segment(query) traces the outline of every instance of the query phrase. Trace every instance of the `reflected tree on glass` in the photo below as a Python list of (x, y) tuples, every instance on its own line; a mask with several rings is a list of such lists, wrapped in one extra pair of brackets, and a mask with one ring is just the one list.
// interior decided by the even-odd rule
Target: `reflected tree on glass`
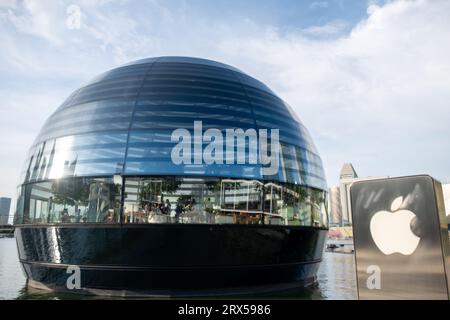
[[(181, 184), (181, 180), (173, 178), (166, 178), (162, 180), (142, 180), (143, 185), (140, 189), (138, 196), (139, 204), (141, 207), (145, 207), (147, 205), (151, 202), (163, 202), (164, 193), (171, 194), (177, 191)], [(157, 198), (160, 197), (160, 199)]]
[(64, 210), (66, 210), (67, 206), (74, 207), (75, 212), (77, 213), (79, 209), (79, 206), (86, 206), (88, 202), (89, 198), (89, 186), (85, 183), (84, 179), (61, 179), (53, 182), (51, 188), (53, 196), (52, 200), (54, 204), (58, 204), (63, 206)]

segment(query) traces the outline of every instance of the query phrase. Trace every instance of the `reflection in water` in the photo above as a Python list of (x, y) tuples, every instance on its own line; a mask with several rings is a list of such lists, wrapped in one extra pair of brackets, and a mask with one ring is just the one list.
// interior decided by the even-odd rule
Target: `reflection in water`
[(356, 282), (356, 270), (354, 262), (354, 255), (351, 254), (324, 252), (323, 260), (318, 272), (319, 284), (319, 290), (324, 298), (325, 299), (357, 299)]
[[(319, 281), (317, 285), (294, 293), (288, 293), (275, 296), (268, 296), (271, 298), (296, 299), (357, 299), (354, 258), (353, 255), (347, 254), (334, 253), (324, 252), (323, 261), (319, 269), (318, 274)], [(94, 297), (77, 295), (49, 293), (45, 291), (25, 288), (25, 279), (18, 261), (16, 243), (14, 238), (0, 238), (0, 300), (3, 299), (102, 299), (102, 297)]]
[(16, 242), (15, 238), (0, 238), (0, 299), (15, 299), (20, 294), (20, 290), (24, 287), (25, 279), (18, 261)]

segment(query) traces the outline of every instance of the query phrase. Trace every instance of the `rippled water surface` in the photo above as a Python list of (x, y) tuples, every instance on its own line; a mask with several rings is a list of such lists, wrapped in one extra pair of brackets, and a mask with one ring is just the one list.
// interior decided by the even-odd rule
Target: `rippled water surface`
[[(318, 283), (315, 287), (304, 290), (295, 294), (290, 294), (279, 298), (310, 299), (356, 299), (356, 284), (354, 258), (351, 254), (330, 253), (325, 252), (318, 274)], [(25, 287), (25, 278), (20, 267), (17, 254), (16, 243), (14, 238), (0, 238), (0, 299), (42, 299), (89, 298), (76, 295), (65, 295), (50, 293), (38, 290), (27, 290)]]

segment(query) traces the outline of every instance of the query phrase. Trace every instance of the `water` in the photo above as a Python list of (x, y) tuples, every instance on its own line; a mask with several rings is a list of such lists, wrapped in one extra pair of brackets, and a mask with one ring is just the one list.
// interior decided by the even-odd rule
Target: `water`
[[(281, 298), (320, 299), (357, 299), (354, 256), (350, 254), (333, 253), (325, 252), (323, 258), (318, 274), (318, 284), (312, 288), (309, 288), (293, 295), (284, 296)], [(44, 291), (29, 289), (25, 288), (25, 279), (20, 266), (17, 253), (16, 242), (14, 238), (0, 238), (0, 300), (5, 299), (70, 299), (91, 298), (77, 295), (57, 294)]]
[(0, 238), (0, 299), (15, 299), (20, 295), (21, 291), (24, 287), (25, 283), (25, 278), (23, 274), (18, 260), (18, 256), (15, 238)]

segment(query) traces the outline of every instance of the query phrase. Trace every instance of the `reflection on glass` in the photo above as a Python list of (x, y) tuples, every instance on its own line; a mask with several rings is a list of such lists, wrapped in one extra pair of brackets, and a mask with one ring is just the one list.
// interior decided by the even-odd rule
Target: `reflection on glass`
[[(114, 184), (110, 178), (68, 178), (25, 185), (23, 188), (25, 195), (23, 210), (23, 223), (43, 224), (54, 223), (113, 223), (119, 221), (120, 205), (120, 195), (121, 185)], [(18, 219), (21, 214), (17, 214)]]
[[(264, 183), (256, 180), (182, 177), (167, 176), (155, 177), (131, 177), (123, 178), (119, 175), (106, 178), (66, 178), (35, 183), (26, 184), (19, 188), (17, 210), (15, 220), (17, 224), (23, 223), (27, 224), (114, 223), (136, 224), (155, 223), (236, 224), (289, 225), (327, 227), (326, 202), (326, 195), (324, 191), (303, 186), (270, 182)], [(122, 189), (122, 180), (124, 183), (123, 206), (121, 209)]]
[(163, 178), (127, 178), (125, 184), (124, 223), (175, 223), (258, 224), (298, 225), (323, 227), (327, 226), (325, 200), (325, 192), (296, 185), (283, 185), (269, 182), (265, 184), (256, 180), (243, 180), (208, 178), (165, 177)]

